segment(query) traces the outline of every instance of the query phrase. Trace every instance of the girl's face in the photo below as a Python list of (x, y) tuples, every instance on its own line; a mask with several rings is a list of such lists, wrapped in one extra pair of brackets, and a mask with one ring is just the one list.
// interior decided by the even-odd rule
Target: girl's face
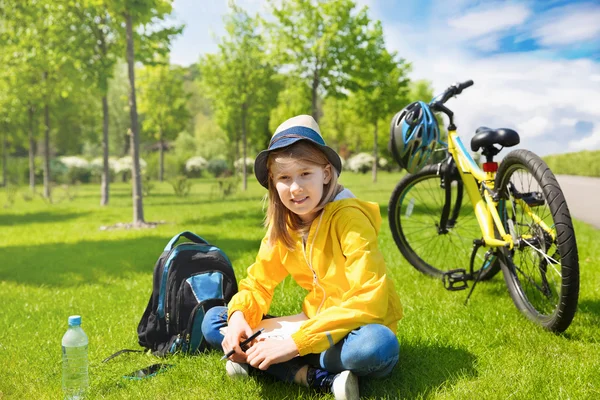
[(323, 195), (324, 185), (328, 184), (331, 178), (331, 165), (325, 167), (286, 157), (281, 157), (271, 166), (272, 179), (281, 201), (290, 211), (296, 214), (305, 222), (310, 222), (315, 218), (316, 212), (315, 208), (320, 204)]

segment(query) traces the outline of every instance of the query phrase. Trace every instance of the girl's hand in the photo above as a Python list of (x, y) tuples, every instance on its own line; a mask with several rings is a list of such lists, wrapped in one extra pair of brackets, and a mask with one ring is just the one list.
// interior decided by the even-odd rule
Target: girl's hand
[(225, 354), (234, 349), (235, 353), (228, 358), (239, 363), (246, 363), (246, 355), (239, 345), (245, 339), (251, 336), (253, 332), (251, 328), (245, 319), (243, 313), (240, 311), (235, 311), (229, 319), (227, 331), (222, 342), (222, 347)]
[(265, 371), (270, 365), (287, 361), (298, 355), (298, 348), (291, 337), (283, 340), (273, 339), (260, 339), (246, 351), (246, 362), (252, 366)]

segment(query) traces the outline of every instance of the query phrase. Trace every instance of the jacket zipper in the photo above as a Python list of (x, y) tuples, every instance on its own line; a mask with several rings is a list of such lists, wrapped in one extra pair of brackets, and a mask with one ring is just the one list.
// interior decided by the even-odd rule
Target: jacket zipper
[(320, 284), (316, 273), (312, 266), (312, 253), (314, 246), (314, 242), (316, 239), (320, 225), (322, 219), (323, 213), (321, 213), (315, 233), (313, 239), (313, 241), (310, 247), (310, 255), (307, 259), (306, 250), (306, 246), (303, 242), (303, 254), (306, 262), (313, 275), (313, 284), (319, 288), (320, 288), (323, 293), (323, 297), (319, 306), (317, 310), (316, 314), (318, 314), (324, 303), (326, 296), (326, 292), (324, 288)]

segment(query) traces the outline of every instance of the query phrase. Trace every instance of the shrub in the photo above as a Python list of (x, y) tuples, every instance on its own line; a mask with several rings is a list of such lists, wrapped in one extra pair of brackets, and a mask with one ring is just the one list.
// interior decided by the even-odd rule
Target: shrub
[[(131, 172), (132, 168), (132, 164), (133, 164), (131, 156), (126, 156), (116, 160), (114, 168), (116, 173), (129, 172)], [(140, 158), (139, 160), (140, 164), (140, 167), (142, 170), (146, 169), (147, 165), (146, 161), (144, 159)]]
[(367, 153), (362, 152), (355, 155), (348, 159), (347, 168), (352, 171), (358, 173), (365, 173), (371, 170), (373, 165), (374, 159), (372, 155)]
[(192, 182), (188, 180), (186, 176), (180, 175), (174, 179), (170, 181), (171, 186), (172, 185), (174, 192), (177, 197), (185, 197), (189, 194), (192, 184)]
[(386, 158), (382, 157), (381, 157), (379, 158), (378, 159), (378, 168), (385, 171), (390, 171), (392, 166), (390, 162)]
[[(68, 180), (67, 175), (69, 168), (59, 159), (51, 159), (50, 162), (50, 167), (52, 180), (59, 183), (63, 183)], [(36, 183), (38, 183), (38, 169), (39, 167), (39, 174), (41, 178), (43, 175), (43, 168), (36, 166), (36, 173), (35, 171), (36, 179)]]
[[(133, 162), (131, 156), (126, 156), (116, 160), (115, 167), (115, 174), (119, 174), (123, 176), (123, 181), (130, 179), (131, 177), (132, 166)], [(146, 161), (141, 158), (139, 160), (140, 164), (140, 168), (142, 171), (146, 169), (147, 165)]]
[(195, 156), (188, 159), (185, 164), (185, 168), (186, 174), (190, 177), (198, 177), (202, 176), (202, 171), (207, 168), (208, 162), (203, 157), (199, 156)]
[[(245, 159), (246, 169), (247, 173), (249, 174), (253, 173), (254, 161), (254, 159), (248, 157)], [(239, 173), (243, 173), (243, 165), (244, 161), (242, 157), (234, 162), (234, 167), (235, 171)]]
[[(90, 162), (90, 166), (91, 174), (92, 181), (97, 183), (101, 182), (101, 178), (103, 169), (103, 157), (99, 157), (94, 159)], [(115, 157), (109, 157), (109, 179), (112, 183), (114, 180), (116, 174), (117, 160)]]
[(228, 166), (226, 161), (222, 159), (216, 158), (211, 160), (210, 160), (207, 165), (207, 170), (211, 173), (216, 177), (220, 177), (221, 176), (227, 171), (228, 171)]
[(152, 190), (153, 190), (155, 185), (151, 179), (150, 175), (146, 173), (142, 175), (142, 193), (144, 197), (147, 197), (151, 195)]
[[(92, 175), (90, 163), (82, 157), (74, 156), (64, 156), (59, 158), (60, 162), (67, 168), (66, 175), (65, 173), (62, 180), (54, 179), (58, 182), (73, 184), (77, 182), (86, 183), (90, 183)], [(53, 175), (56, 171), (52, 171)]]
[(217, 178), (217, 185), (219, 193), (222, 198), (235, 194), (238, 188), (240, 182), (240, 178), (236, 177), (228, 177), (224, 178)]

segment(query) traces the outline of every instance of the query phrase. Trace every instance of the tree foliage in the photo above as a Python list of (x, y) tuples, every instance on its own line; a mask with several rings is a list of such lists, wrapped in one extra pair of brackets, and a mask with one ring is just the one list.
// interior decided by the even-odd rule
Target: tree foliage
[(164, 166), (164, 155), (165, 141), (175, 139), (178, 133), (182, 131), (186, 126), (190, 117), (187, 106), (187, 102), (189, 97), (184, 88), (183, 71), (181, 67), (172, 66), (165, 64), (160, 64), (153, 66), (149, 66), (140, 71), (140, 112), (145, 114), (142, 125), (145, 133), (150, 135), (158, 142), (160, 155), (159, 180), (163, 182)]
[(275, 21), (268, 24), (274, 55), (281, 67), (303, 81), (311, 88), (312, 116), (318, 121), (320, 117), (317, 107), (318, 96), (345, 96), (348, 91), (357, 90), (356, 78), (369, 68), (365, 54), (365, 46), (369, 37), (370, 21), (366, 7), (356, 12), (356, 4), (351, 0), (326, 1), (322, 0), (293, 0), (283, 1), (269, 0)]
[[(231, 161), (240, 157), (247, 158), (249, 137), (251, 142), (257, 139), (263, 132), (267, 132), (270, 111), (276, 101), (278, 88), (274, 69), (265, 56), (265, 43), (259, 32), (259, 23), (257, 18), (252, 18), (242, 9), (234, 5), (232, 12), (225, 19), (227, 35), (221, 40), (218, 54), (211, 54), (202, 58), (200, 63), (201, 85), (206, 95), (212, 100), (217, 121), (223, 130), (227, 132), (234, 153), (228, 155)], [(243, 168), (243, 189), (247, 189), (247, 171), (244, 163)], [(242, 154), (237, 153), (241, 146)]]

